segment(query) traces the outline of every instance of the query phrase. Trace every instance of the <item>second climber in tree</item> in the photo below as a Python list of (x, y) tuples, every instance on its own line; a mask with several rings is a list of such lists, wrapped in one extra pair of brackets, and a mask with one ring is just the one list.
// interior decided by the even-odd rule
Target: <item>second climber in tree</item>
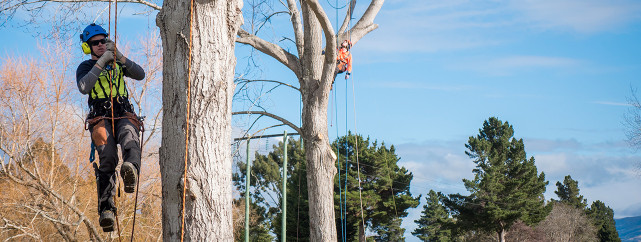
[[(345, 77), (345, 79), (348, 79), (351, 74), (352, 70), (352, 57), (350, 51), (352, 45), (351, 41), (347, 40), (344, 40), (338, 49), (337, 59), (337, 63), (336, 67), (335, 74), (336, 75), (346, 72)], [(335, 82), (335, 77), (334, 80)]]
[(91, 59), (83, 61), (78, 67), (76, 73), (78, 90), (83, 94), (88, 95), (89, 112), (87, 119), (92, 140), (98, 152), (100, 166), (95, 170), (98, 193), (98, 210), (100, 214), (99, 223), (105, 232), (113, 231), (116, 209), (113, 198), (116, 193), (116, 186), (117, 182), (116, 169), (118, 162), (117, 144), (120, 144), (123, 160), (120, 170), (120, 174), (123, 179), (125, 192), (131, 193), (135, 191), (141, 163), (141, 149), (139, 135), (142, 123), (136, 115), (128, 98), (128, 92), (124, 76), (140, 81), (145, 78), (145, 72), (139, 65), (127, 58), (115, 48), (115, 43), (106, 38), (110, 35), (100, 25), (92, 24), (85, 28), (80, 36), (83, 52), (91, 55)]

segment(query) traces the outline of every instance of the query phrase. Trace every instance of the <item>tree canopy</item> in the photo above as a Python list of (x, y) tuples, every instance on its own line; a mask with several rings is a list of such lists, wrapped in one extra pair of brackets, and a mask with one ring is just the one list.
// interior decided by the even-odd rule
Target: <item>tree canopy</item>
[(613, 241), (619, 242), (621, 241), (615, 226), (614, 212), (611, 208), (607, 206), (602, 201), (598, 200), (593, 202), (588, 210), (588, 214), (593, 220), (598, 230), (597, 234), (600, 241), (604, 242), (608, 242)]
[(578, 186), (578, 181), (572, 179), (570, 175), (566, 175), (564, 179), (563, 183), (559, 182), (556, 183), (557, 189), (555, 192), (559, 198), (559, 201), (568, 205), (578, 208), (585, 209), (587, 205), (587, 199), (584, 199), (582, 195), (578, 195), (580, 190)]
[(527, 159), (523, 140), (514, 138), (514, 128), (507, 122), (503, 122), (494, 116), (485, 121), (477, 136), (469, 138), (468, 143), (464, 146), (469, 150), (465, 153), (473, 159), (476, 167), (473, 171), (475, 176), (473, 180), (463, 179), (464, 185), (471, 195), (450, 194), (445, 204), (455, 212), (455, 217), (460, 228), (473, 229), (497, 233), (500, 239), (504, 241), (506, 231), (515, 223), (520, 220), (529, 225), (535, 224), (544, 219), (551, 210), (551, 205), (546, 206), (543, 194), (548, 183), (543, 172), (538, 173), (534, 158)]
[(411, 233), (423, 241), (450, 241), (452, 237), (452, 232), (449, 226), (455, 222), (450, 215), (450, 211), (442, 204), (442, 200), (447, 199), (444, 194), (430, 190), (426, 198), (426, 203), (423, 207), (422, 216), (414, 222), (419, 226)]

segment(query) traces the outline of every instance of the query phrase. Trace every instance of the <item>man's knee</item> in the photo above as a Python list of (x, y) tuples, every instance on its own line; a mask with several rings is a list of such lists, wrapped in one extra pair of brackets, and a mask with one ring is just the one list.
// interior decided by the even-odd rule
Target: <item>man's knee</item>
[(100, 163), (99, 170), (102, 172), (109, 173), (113, 173), (115, 170), (116, 166), (118, 162), (118, 157), (117, 148), (115, 144), (106, 144), (101, 146), (97, 146), (97, 148), (99, 155)]

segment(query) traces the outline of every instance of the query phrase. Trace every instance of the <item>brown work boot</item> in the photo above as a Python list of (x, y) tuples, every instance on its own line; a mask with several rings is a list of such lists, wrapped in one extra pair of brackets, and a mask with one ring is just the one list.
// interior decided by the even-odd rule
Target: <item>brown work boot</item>
[(138, 178), (138, 172), (136, 168), (132, 163), (128, 162), (123, 162), (123, 163), (120, 169), (120, 173), (124, 183), (124, 191), (127, 193), (132, 193), (135, 191)]
[(103, 232), (110, 232), (114, 231), (115, 216), (113, 211), (111, 210), (106, 209), (101, 212), (99, 220), (99, 223), (103, 230)]

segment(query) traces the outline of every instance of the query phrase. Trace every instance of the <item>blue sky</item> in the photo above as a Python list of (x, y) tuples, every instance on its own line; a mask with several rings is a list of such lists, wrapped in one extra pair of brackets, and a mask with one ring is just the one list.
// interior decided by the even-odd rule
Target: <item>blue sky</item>
[[(539, 170), (544, 172), (549, 183), (546, 198), (554, 198), (555, 183), (568, 174), (579, 181), (581, 192), (589, 201), (601, 200), (614, 209), (616, 218), (641, 215), (641, 155), (626, 143), (623, 115), (628, 111), (627, 99), (631, 94), (630, 88), (641, 89), (641, 2), (630, 0), (601, 1), (597, 0), (527, 0), (443, 1), (387, 0), (376, 20), (379, 28), (362, 39), (353, 47), (354, 68), (352, 78), (346, 83), (340, 75), (330, 101), (330, 137), (344, 135), (346, 128), (396, 146), (402, 164), (415, 174), (412, 189), (413, 195), (425, 194), (431, 189), (448, 193), (465, 193), (461, 178), (472, 178), (473, 161), (464, 155), (467, 138), (477, 134), (484, 120), (492, 116), (511, 123), (515, 129), (515, 137), (524, 139), (528, 156), (534, 156)], [(299, 98), (294, 91), (282, 88), (262, 97), (262, 104), (270, 111), (299, 123)], [(13, 24), (1, 28), (0, 54), (34, 55), (35, 40)], [(261, 67), (250, 71), (247, 77), (277, 80), (297, 84), (293, 75), (267, 56), (255, 55), (253, 60)], [(132, 38), (142, 31), (155, 28), (154, 17), (122, 14), (119, 30), (123, 39)], [(280, 17), (264, 30), (261, 37), (276, 41), (292, 33), (286, 17)], [(237, 45), (238, 73), (244, 73), (250, 51), (249, 47)], [(415, 228), (413, 221), (421, 215), (422, 203), (404, 222), (408, 241), (417, 241), (409, 232)], [(324, 3), (330, 19), (335, 22), (335, 10)], [(355, 16), (364, 11), (366, 1), (359, 1)], [(235, 111), (247, 107), (246, 102), (234, 105)], [(133, 7), (124, 7), (125, 13), (136, 12)], [(237, 124), (247, 123), (247, 119), (235, 118)], [(283, 8), (277, 3), (273, 3), (275, 9)], [(251, 21), (246, 14), (245, 24)]]

